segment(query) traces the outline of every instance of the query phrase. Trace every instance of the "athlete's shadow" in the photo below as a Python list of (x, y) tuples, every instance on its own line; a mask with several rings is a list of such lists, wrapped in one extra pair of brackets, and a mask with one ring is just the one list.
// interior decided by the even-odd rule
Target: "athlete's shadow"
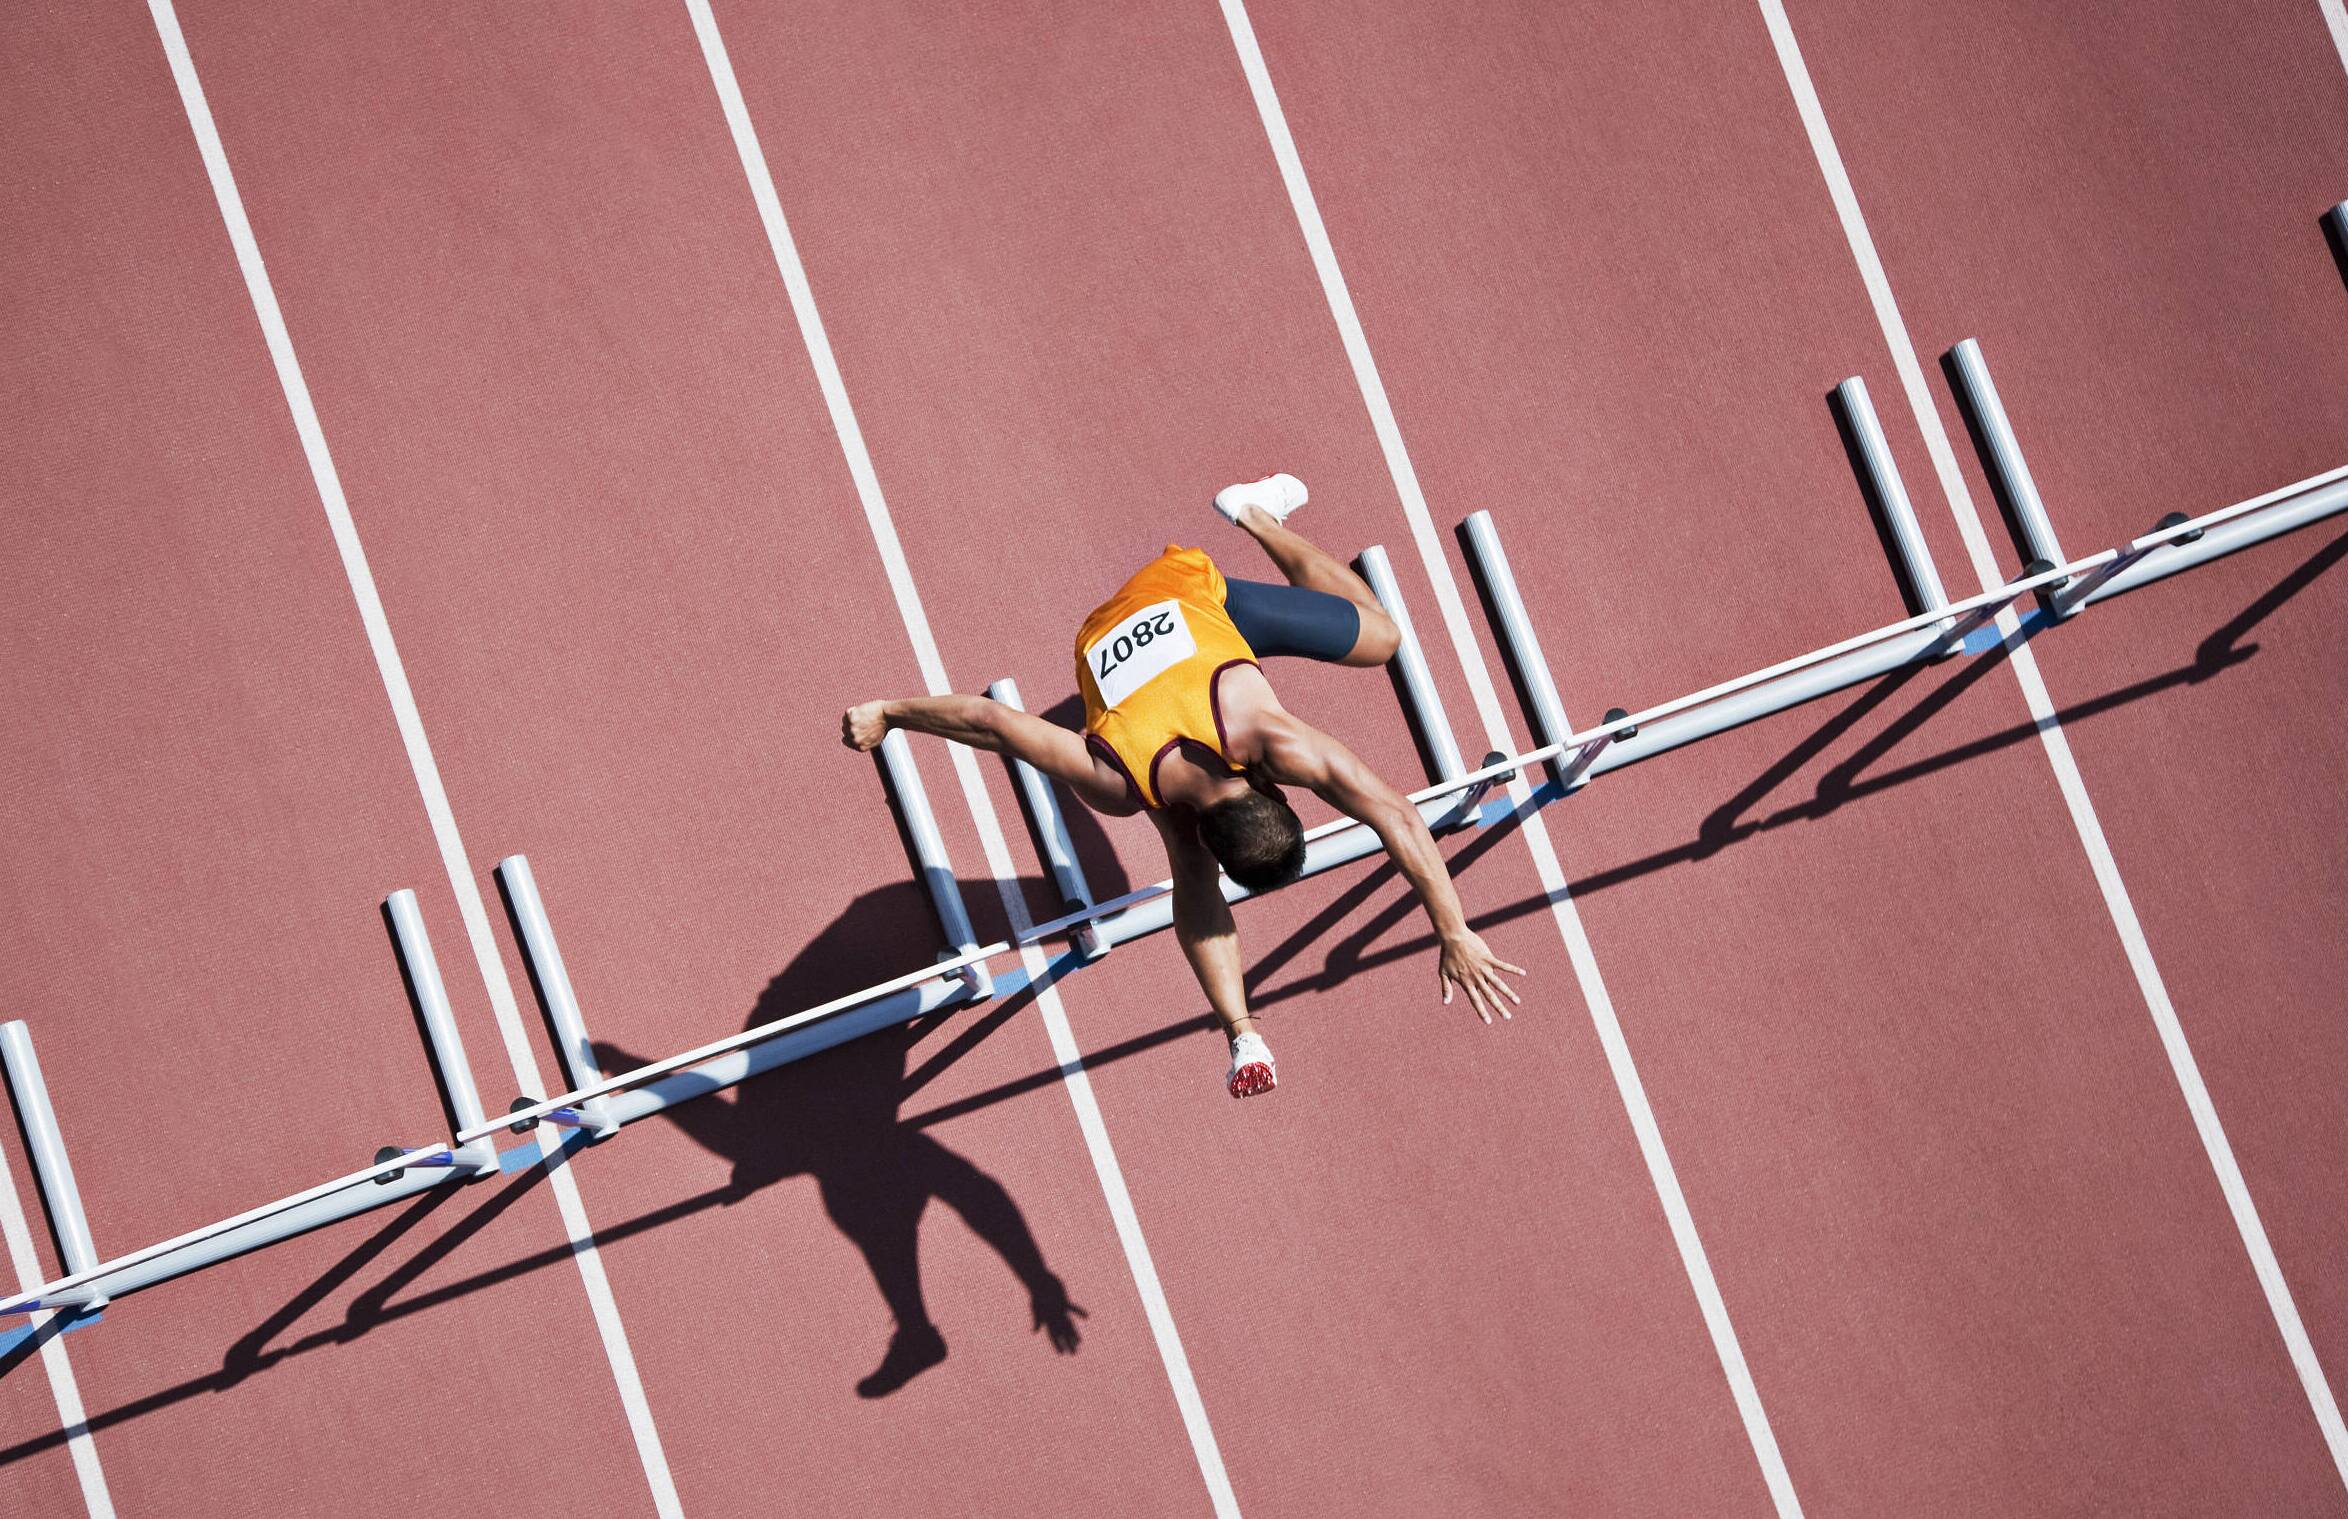
[[(918, 1227), (931, 1200), (941, 1200), (999, 1255), (1028, 1291), (1033, 1324), (1061, 1354), (1076, 1351), (1082, 1313), (1046, 1262), (1021, 1210), (1000, 1182), (928, 1133), (900, 1122), (909, 1054), (949, 1013), (873, 1032), (723, 1091), (683, 1102), (662, 1114), (709, 1151), (733, 1162), (727, 1202), (739, 1201), (786, 1178), (813, 1176), (827, 1216), (860, 1250), (897, 1325), (881, 1366), (856, 1385), (863, 1398), (883, 1397), (947, 1357), (945, 1340), (929, 1313), (919, 1260)], [(768, 985), (747, 1014), (745, 1027), (765, 1024), (872, 982), (876, 946), (905, 942), (908, 925), (927, 922), (930, 908), (911, 882), (867, 893), (802, 949)], [(642, 1054), (598, 1043), (597, 1054), (605, 1070), (626, 1070), (651, 1062)], [(1005, 1017), (1029, 999), (1023, 994), (987, 1011)]]

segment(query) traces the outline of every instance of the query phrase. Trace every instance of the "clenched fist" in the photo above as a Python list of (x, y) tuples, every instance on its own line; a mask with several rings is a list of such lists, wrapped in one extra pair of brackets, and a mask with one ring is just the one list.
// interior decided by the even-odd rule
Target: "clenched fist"
[(868, 752), (876, 748), (885, 738), (888, 728), (884, 715), (886, 703), (876, 699), (849, 708), (842, 719), (842, 740), (845, 745), (860, 752)]

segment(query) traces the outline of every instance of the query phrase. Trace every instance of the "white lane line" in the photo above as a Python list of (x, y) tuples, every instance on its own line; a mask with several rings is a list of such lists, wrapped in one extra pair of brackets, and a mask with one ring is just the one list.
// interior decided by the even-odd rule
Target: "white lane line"
[[(2029, 710), (2113, 923), (2266, 1299), (2344, 1485), (2348, 1483), (2348, 1434), (2185, 1036), (2030, 648), (2016, 640), (2017, 616), (2009, 609), (1997, 618)], [(1758, 0), (1783, 69), (1917, 423), (1983, 589), (1992, 589), (2005, 579), (1961, 471), (1781, 1)]]
[[(1790, 1519), (1802, 1510), (1600, 971), (1540, 814), (1523, 808), (1530, 788), (1521, 777), (1508, 787), (1524, 818), (1522, 831), (1695, 1296), (1752, 1448), (1779, 1514)], [(1491, 748), (1516, 752), (1496, 689), (1473, 633), (1460, 594), (1242, 1), (1219, 0), (1232, 38), (1411, 531)]]
[(2344, 69), (2348, 69), (2348, 4), (2344, 4), (2344, 0), (2319, 0), (2319, 4), (2336, 51), (2339, 55)]
[[(61, 1333), (42, 1341), (40, 1352), (85, 1505), (92, 1519), (113, 1519), (115, 1512)], [(0, 1147), (0, 1237), (4, 1237), (19, 1291), (31, 1292), (44, 1280), (27, 1219), (21, 1205), (4, 1147)], [(37, 1313), (27, 1319), (35, 1333), (39, 1333), (57, 1316), (52, 1313)]]
[[(333, 535), (380, 674), (516, 1079), (525, 1092), (546, 1091), (412, 693), (320, 423), (171, 0), (148, 2)], [(681, 1519), (682, 1510), (578, 1190), (557, 1146), (547, 1146), (544, 1164), (657, 1510), (666, 1519)]]
[[(942, 695), (955, 690), (947, 675), (776, 192), (773, 180), (708, 1), (686, 0), (708, 67), (898, 609), (929, 692)], [(1240, 1513), (1209, 1420), (1062, 1003), (1045, 973), (1046, 959), (1031, 945), (1022, 952), (1022, 965), (1036, 984), (1039, 1009), (1188, 1435), (1217, 1516), (1233, 1519)], [(1017, 885), (1018, 872), (972, 751), (953, 744), (950, 755), (1006, 913), (1018, 933), (1032, 926)]]

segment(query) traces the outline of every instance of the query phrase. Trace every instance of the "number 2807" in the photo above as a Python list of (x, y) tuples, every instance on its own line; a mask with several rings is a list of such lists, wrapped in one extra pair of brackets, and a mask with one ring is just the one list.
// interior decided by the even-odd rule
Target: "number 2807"
[(1096, 679), (1104, 679), (1139, 648), (1147, 647), (1156, 637), (1174, 633), (1172, 613), (1161, 611), (1153, 617), (1139, 619), (1112, 640), (1096, 647), (1100, 663), (1095, 671)]

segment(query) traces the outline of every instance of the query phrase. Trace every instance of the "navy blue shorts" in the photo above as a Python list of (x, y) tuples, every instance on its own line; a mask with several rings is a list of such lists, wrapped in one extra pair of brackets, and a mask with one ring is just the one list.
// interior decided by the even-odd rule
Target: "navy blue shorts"
[(1350, 601), (1329, 593), (1286, 584), (1277, 585), (1226, 577), (1226, 610), (1242, 637), (1259, 656), (1295, 656), (1340, 663), (1352, 650), (1360, 633), (1360, 610)]

